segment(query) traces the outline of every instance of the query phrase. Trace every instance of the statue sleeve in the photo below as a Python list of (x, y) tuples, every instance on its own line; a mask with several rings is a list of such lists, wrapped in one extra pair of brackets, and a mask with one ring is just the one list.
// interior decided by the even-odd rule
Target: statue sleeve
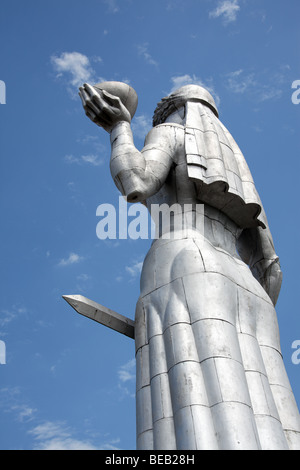
[(146, 138), (144, 148), (140, 151), (135, 147), (131, 128), (129, 123), (125, 122), (121, 122), (116, 125), (111, 134), (111, 157), (110, 166), (111, 174), (117, 187), (123, 195), (127, 197), (128, 202), (142, 202), (157, 192), (164, 183), (168, 175), (173, 161), (174, 146), (167, 129), (162, 126), (151, 130)]
[(253, 275), (260, 283), (270, 297), (275, 306), (280, 292), (282, 280), (282, 274), (280, 266), (279, 258), (276, 254), (272, 237), (264, 210), (262, 208), (262, 217), (266, 228), (259, 227), (247, 229), (244, 229), (238, 241), (238, 251), (241, 257), (249, 266)]

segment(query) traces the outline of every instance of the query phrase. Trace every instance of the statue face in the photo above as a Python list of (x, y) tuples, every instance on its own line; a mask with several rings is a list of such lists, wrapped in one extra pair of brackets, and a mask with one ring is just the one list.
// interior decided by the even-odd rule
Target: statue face
[(165, 123), (174, 123), (183, 125), (184, 124), (185, 116), (185, 106), (183, 106), (180, 108), (175, 112), (169, 115), (165, 121)]

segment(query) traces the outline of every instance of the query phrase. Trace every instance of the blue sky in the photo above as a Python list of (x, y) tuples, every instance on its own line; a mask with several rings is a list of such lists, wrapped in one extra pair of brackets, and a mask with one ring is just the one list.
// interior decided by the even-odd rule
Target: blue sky
[(108, 203), (118, 206), (119, 195), (109, 175), (109, 136), (85, 117), (76, 89), (85, 81), (119, 80), (129, 82), (139, 94), (139, 105), (133, 124), (136, 146), (141, 149), (157, 102), (173, 89), (187, 83), (199, 83), (209, 88), (218, 104), (221, 119), (236, 139), (246, 157), (267, 213), (277, 252), (281, 259), (284, 281), (277, 307), (285, 363), (296, 398), (300, 405), (300, 366), (292, 362), (292, 342), (300, 340), (298, 255), (299, 227), (299, 124), (300, 106), (292, 102), (292, 83), (300, 78), (299, 45), (300, 0), (87, 0), (83, 3), (77, 0), (2, 0), (0, 20), (0, 79), (6, 83), (6, 104), (0, 105), (1, 233), (1, 273), (0, 338), (6, 345), (6, 364), (0, 364), (0, 449), (135, 449), (134, 348), (133, 341), (78, 315), (60, 298), (64, 294), (81, 294), (132, 318), (139, 293), (139, 274), (142, 261), (150, 245), (150, 240), (99, 240), (96, 235), (96, 210), (99, 204)]

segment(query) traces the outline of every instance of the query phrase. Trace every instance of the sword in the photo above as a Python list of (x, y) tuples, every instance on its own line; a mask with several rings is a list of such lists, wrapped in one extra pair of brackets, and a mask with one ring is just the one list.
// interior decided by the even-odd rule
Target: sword
[(112, 310), (103, 306), (102, 305), (87, 298), (81, 295), (63, 295), (62, 298), (72, 307), (80, 314), (131, 338), (134, 339), (135, 322), (127, 317), (123, 316)]

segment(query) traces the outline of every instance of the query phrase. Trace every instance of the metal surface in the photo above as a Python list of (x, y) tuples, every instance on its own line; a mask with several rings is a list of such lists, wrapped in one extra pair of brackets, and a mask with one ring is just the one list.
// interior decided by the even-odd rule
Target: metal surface
[[(159, 124), (148, 133), (143, 150), (139, 151), (134, 144), (128, 111), (116, 97), (111, 107), (104, 94), (99, 95), (88, 85), (80, 89), (84, 108), (90, 119), (110, 132), (111, 150), (110, 171), (116, 185), (129, 202), (143, 202), (151, 212), (152, 204), (189, 205), (195, 214), (200, 200), (203, 205), (203, 223), (195, 226), (191, 217), (185, 218), (182, 236), (174, 238), (172, 231), (154, 241), (145, 259), (141, 276), (141, 290), (136, 310), (134, 329), (137, 367), (136, 382), (137, 428), (137, 449), (171, 450), (196, 449), (257, 450), (300, 449), (300, 424), (299, 413), (282, 358), (275, 307), (281, 285), (281, 271), (265, 213), (246, 162), (234, 139), (218, 118), (208, 93), (204, 101), (191, 86), (183, 87), (158, 105)], [(89, 302), (88, 307), (80, 308), (88, 316), (112, 327), (115, 316)], [(124, 322), (118, 318), (117, 331), (123, 332)]]

